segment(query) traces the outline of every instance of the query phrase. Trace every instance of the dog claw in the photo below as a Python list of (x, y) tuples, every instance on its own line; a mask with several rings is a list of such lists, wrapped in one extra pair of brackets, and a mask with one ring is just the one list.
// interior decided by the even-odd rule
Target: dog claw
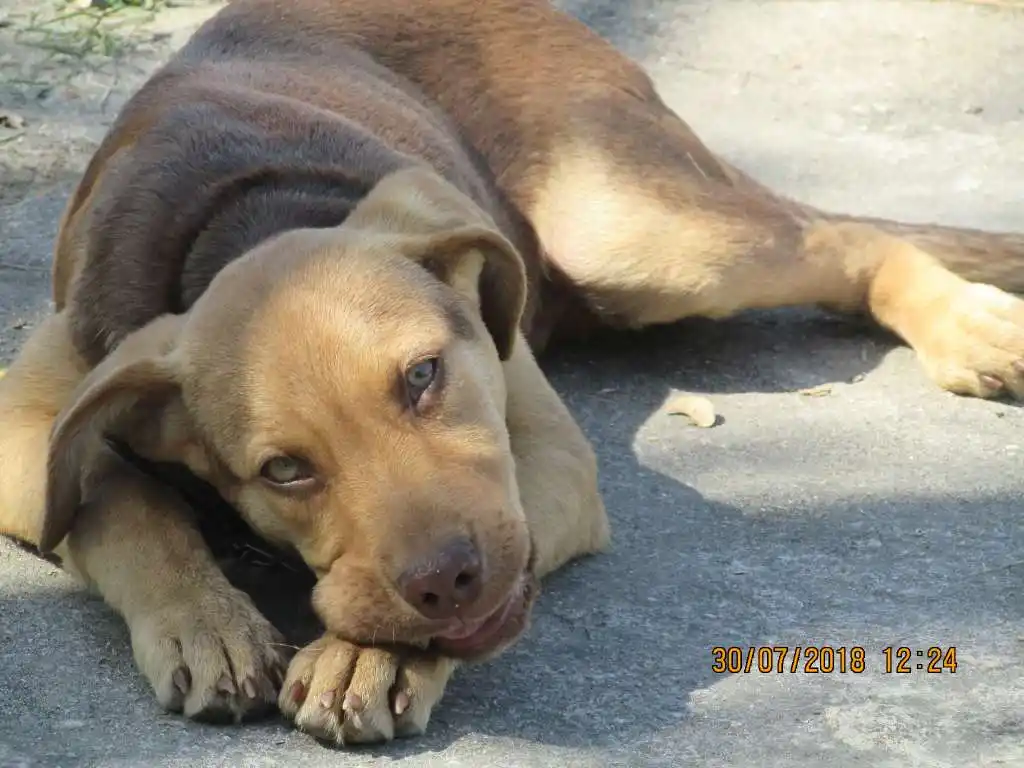
[(986, 374), (981, 374), (980, 378), (984, 386), (993, 390), (1000, 390), (1003, 386), (1003, 382), (993, 376)]
[(255, 683), (251, 678), (246, 678), (243, 682), (242, 689), (248, 699), (254, 699), (257, 697), (258, 693)]
[(405, 691), (400, 691), (395, 698), (393, 709), (395, 715), (400, 716), (407, 710), (411, 702), (410, 699), (410, 695)]
[(306, 692), (305, 687), (302, 682), (296, 680), (292, 685), (289, 691), (289, 698), (296, 704), (300, 704), (306, 699)]
[(188, 668), (178, 666), (172, 674), (172, 682), (176, 689), (183, 695), (187, 695), (191, 687), (191, 678)]
[(359, 695), (352, 692), (348, 692), (343, 700), (342, 709), (343, 711), (351, 713), (356, 713), (360, 712), (364, 709), (365, 705), (364, 701)]
[(237, 687), (230, 677), (226, 674), (221, 676), (216, 685), (216, 690), (227, 695), (233, 695), (237, 693)]
[(335, 699), (335, 692), (333, 689), (325, 692), (321, 695), (319, 702), (324, 709), (329, 709), (333, 706)]

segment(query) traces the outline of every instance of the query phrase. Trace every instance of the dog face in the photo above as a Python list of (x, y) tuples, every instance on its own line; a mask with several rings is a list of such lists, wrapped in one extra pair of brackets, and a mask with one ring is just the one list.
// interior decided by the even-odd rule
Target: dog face
[(505, 389), (502, 364), (516, 338), (525, 289), (522, 264), (514, 250), (474, 204), (430, 172), (412, 168), (383, 180), (338, 229), (293, 231), (269, 240), (224, 269), (185, 317), (162, 319), (127, 339), (84, 383), (76, 401), (57, 422), (52, 443), (46, 538), (63, 535), (81, 498), (98, 478), (90, 470), (90, 456), (101, 449), (102, 437), (116, 437), (147, 459), (182, 462), (220, 491), (262, 536), (297, 550), (318, 577), (313, 603), (327, 628), (359, 644), (402, 642), (472, 659), (492, 654), (519, 635), (526, 623), (534, 590), (530, 567), (531, 544), (519, 496), (505, 418)]

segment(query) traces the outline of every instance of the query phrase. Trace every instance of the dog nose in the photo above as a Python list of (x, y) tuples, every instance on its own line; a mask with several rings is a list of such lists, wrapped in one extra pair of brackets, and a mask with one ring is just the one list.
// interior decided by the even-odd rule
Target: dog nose
[(460, 538), (452, 541), (431, 557), (423, 560), (406, 570), (398, 579), (399, 590), (405, 600), (427, 618), (436, 620), (458, 618), (476, 601), (481, 592), (483, 577), (483, 566), (478, 550), (468, 538)]

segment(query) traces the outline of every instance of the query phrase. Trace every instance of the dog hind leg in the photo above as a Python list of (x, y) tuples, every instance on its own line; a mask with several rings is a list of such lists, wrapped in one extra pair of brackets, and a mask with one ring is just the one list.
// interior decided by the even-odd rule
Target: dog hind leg
[(784, 199), (709, 154), (689, 128), (673, 114), (640, 100), (583, 108), (571, 130), (576, 137), (555, 148), (531, 173), (529, 195), (519, 195), (549, 257), (602, 320), (614, 325), (637, 327), (673, 322), (688, 316), (724, 317), (748, 309), (814, 304), (842, 311), (865, 311), (912, 346), (934, 382), (951, 391), (985, 397), (1006, 394), (1024, 398), (1024, 303), (1007, 292), (1024, 289), (1024, 237), (834, 215)]

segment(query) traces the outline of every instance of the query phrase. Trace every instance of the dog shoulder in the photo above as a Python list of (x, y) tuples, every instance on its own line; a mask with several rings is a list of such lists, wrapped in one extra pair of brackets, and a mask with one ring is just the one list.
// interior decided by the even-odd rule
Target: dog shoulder
[[(331, 121), (290, 110), (284, 99), (250, 90), (193, 81), (178, 83), (179, 91), (112, 135), (111, 147), (88, 184), (78, 195), (80, 205), (66, 216), (54, 275), (72, 286), (63, 288), (78, 350), (93, 363), (103, 358), (124, 337), (161, 314), (183, 312), (223, 266), (266, 237), (293, 226), (326, 226), (341, 222), (349, 205), (333, 198), (347, 183), (354, 198), (362, 197), (372, 182), (340, 172), (333, 164), (351, 137), (329, 125)], [(290, 202), (279, 204), (268, 198), (281, 189), (292, 189)], [(250, 210), (238, 211), (241, 198), (255, 198)], [(306, 193), (307, 206), (301, 206), (297, 186)], [(319, 205), (308, 205), (309, 196), (316, 198)], [(305, 134), (307, 142), (291, 140)]]

